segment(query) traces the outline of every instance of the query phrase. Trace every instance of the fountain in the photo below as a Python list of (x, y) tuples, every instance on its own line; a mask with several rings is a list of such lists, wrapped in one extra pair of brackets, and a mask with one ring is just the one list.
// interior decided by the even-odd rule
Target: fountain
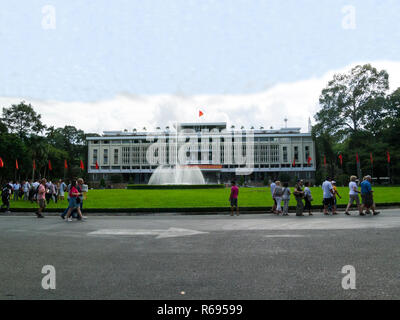
[(180, 166), (182, 165), (173, 166), (161, 165), (155, 170), (150, 179), (148, 183), (150, 185), (180, 185), (184, 184), (189, 185), (198, 185), (205, 184), (205, 180), (201, 171), (197, 166)]

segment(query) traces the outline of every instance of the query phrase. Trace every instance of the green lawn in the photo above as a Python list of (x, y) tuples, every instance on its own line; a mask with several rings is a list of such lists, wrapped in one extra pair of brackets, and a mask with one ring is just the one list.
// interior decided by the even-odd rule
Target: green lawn
[[(84, 201), (84, 208), (173, 208), (204, 207), (225, 207), (229, 206), (228, 197), (229, 199), (230, 189), (210, 189), (188, 190), (129, 190), (119, 189), (117, 190), (90, 190), (86, 201)], [(273, 205), (269, 188), (240, 188), (239, 197), (239, 206), (244, 207), (267, 207)], [(400, 203), (400, 187), (374, 187), (374, 199), (376, 203), (391, 203), (396, 202)], [(16, 202), (11, 200), (11, 208), (33, 208), (37, 206), (35, 203), (20, 200)], [(311, 189), (314, 200), (313, 205), (320, 205), (322, 201), (322, 189), (317, 187)], [(338, 188), (338, 190), (343, 199), (338, 199), (338, 204), (346, 204), (348, 201), (348, 187)], [(47, 208), (65, 208), (67, 205), (67, 200), (55, 204), (51, 201)], [(292, 194), (290, 204), (295, 206), (295, 201)]]

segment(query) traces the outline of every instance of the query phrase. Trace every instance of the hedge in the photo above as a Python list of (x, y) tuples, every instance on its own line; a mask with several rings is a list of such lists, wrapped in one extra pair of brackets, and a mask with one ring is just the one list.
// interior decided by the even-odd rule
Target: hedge
[(147, 189), (149, 190), (154, 189), (178, 190), (179, 189), (220, 189), (225, 188), (225, 184), (213, 184), (193, 185), (156, 185), (136, 184), (132, 184), (134, 185), (129, 185), (128, 184), (127, 189), (138, 189), (142, 190)]

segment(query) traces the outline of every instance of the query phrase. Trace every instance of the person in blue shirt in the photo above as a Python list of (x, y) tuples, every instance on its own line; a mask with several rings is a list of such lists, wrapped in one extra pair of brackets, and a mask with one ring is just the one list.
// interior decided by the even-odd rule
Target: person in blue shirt
[[(381, 213), (375, 210), (375, 205), (373, 199), (373, 192), (371, 183), (372, 179), (371, 176), (367, 175), (369, 176), (365, 176), (360, 186), (361, 186), (362, 207), (362, 211), (365, 209), (367, 214), (370, 214), (370, 209), (372, 209), (374, 215)], [(362, 212), (361, 212), (360, 215), (366, 215)]]

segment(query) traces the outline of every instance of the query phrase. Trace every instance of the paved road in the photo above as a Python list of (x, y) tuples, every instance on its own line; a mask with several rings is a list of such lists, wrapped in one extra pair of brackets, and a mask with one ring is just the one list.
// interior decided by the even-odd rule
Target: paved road
[[(0, 217), (0, 299), (222, 299), (400, 299), (400, 209), (382, 211), (381, 215), (373, 217), (345, 216), (325, 216), (318, 214), (312, 217), (278, 217), (270, 215), (216, 216), (177, 216), (89, 217), (88, 221), (67, 223), (56, 217), (41, 219), (33, 217)], [(44, 290), (41, 286), (42, 276), (41, 270), (44, 265), (53, 265), (56, 270), (56, 290)], [(341, 271), (344, 265), (353, 265), (356, 271), (356, 290), (344, 290), (341, 285), (344, 275)]]

